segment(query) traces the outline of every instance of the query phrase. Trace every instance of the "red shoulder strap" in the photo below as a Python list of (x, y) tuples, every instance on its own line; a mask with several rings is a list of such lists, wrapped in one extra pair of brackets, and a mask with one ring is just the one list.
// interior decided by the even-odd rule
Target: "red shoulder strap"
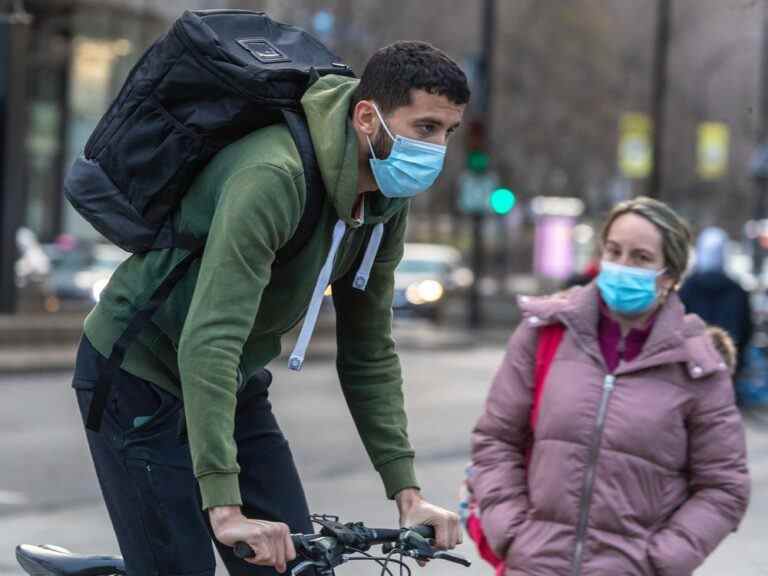
[(539, 328), (538, 340), (535, 363), (534, 382), (534, 392), (530, 420), (531, 429), (535, 431), (538, 416), (541, 398), (544, 389), (544, 385), (550, 366), (565, 333), (565, 325), (558, 323)]

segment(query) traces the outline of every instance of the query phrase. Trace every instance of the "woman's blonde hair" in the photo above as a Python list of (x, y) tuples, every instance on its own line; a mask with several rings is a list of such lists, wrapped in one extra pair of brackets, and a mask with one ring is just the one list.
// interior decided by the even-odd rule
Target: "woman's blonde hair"
[(662, 248), (667, 274), (678, 282), (684, 274), (687, 268), (691, 243), (691, 234), (687, 224), (680, 216), (665, 203), (645, 196), (641, 196), (616, 204), (609, 214), (603, 226), (601, 234), (601, 243), (605, 244), (611, 226), (618, 217), (628, 213), (637, 214), (654, 224), (662, 236)]

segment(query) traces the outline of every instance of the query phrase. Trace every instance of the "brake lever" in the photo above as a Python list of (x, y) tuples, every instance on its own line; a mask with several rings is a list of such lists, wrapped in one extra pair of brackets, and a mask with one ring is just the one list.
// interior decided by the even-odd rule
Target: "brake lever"
[(325, 563), (314, 561), (306, 560), (301, 562), (297, 565), (291, 570), (291, 576), (297, 576), (303, 572), (313, 567), (323, 567)]
[(435, 559), (440, 559), (459, 564), (465, 567), (470, 567), (472, 562), (462, 556), (458, 554), (446, 551), (437, 551), (431, 556)]
[(400, 536), (401, 545), (411, 552), (415, 552), (419, 556), (428, 559), (432, 557), (433, 553), (433, 548), (428, 540), (416, 532), (411, 530), (407, 530)]

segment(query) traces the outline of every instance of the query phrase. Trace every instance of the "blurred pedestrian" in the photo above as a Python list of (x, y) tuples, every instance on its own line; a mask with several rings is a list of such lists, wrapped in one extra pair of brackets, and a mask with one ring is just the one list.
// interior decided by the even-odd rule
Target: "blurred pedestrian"
[(599, 271), (599, 261), (592, 259), (582, 271), (575, 272), (568, 277), (563, 284), (563, 288), (570, 288), (576, 286), (580, 286), (587, 285), (596, 278)]
[(685, 281), (680, 291), (680, 297), (688, 312), (697, 314), (706, 322), (720, 327), (726, 330), (736, 344), (737, 352), (736, 374), (740, 373), (744, 365), (745, 354), (753, 332), (752, 316), (749, 295), (738, 282), (728, 276), (725, 270), (725, 260), (728, 237), (724, 231), (715, 227), (708, 227), (701, 232), (696, 243), (696, 257), (694, 271)]
[[(685, 224), (667, 205), (649, 198), (637, 198), (615, 206), (603, 228), (601, 270), (595, 282), (549, 297), (519, 299), (525, 317), (513, 335), (472, 438), (473, 472), (470, 483), (479, 506), (482, 527), (493, 552), (505, 561), (505, 576), (606, 574), (672, 576), (690, 575), (741, 521), (747, 507), (749, 486), (743, 425), (735, 405), (730, 372), (703, 320), (686, 314), (675, 289), (687, 265), (690, 235)], [(561, 335), (546, 358), (546, 376), (541, 384), (532, 382), (541, 372), (541, 343), (559, 325)]]

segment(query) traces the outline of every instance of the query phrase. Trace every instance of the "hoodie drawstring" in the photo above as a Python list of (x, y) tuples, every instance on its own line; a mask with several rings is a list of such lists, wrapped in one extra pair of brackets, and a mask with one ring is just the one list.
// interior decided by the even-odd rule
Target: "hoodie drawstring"
[[(298, 371), (302, 368), (306, 352), (316, 324), (325, 291), (330, 281), (336, 255), (346, 230), (346, 224), (340, 219), (334, 227), (332, 244), (324, 265), (320, 272), (316, 282), (311, 301), (297, 341), (290, 356), (288, 365), (291, 370)], [(353, 287), (359, 290), (365, 290), (369, 279), (371, 270), (380, 246), (384, 230), (383, 222), (374, 227), (362, 261), (354, 279)]]
[(338, 220), (334, 228), (332, 244), (324, 265), (319, 273), (310, 304), (297, 341), (290, 356), (288, 365), (291, 370), (300, 371), (303, 365), (304, 358), (308, 345), (315, 327), (324, 293), (329, 283), (333, 268), (335, 257), (346, 229), (346, 225), (342, 220)]
[(384, 223), (377, 223), (374, 227), (367, 247), (361, 264), (354, 279), (353, 288), (363, 291), (366, 289), (372, 267), (379, 249), (384, 230)]

